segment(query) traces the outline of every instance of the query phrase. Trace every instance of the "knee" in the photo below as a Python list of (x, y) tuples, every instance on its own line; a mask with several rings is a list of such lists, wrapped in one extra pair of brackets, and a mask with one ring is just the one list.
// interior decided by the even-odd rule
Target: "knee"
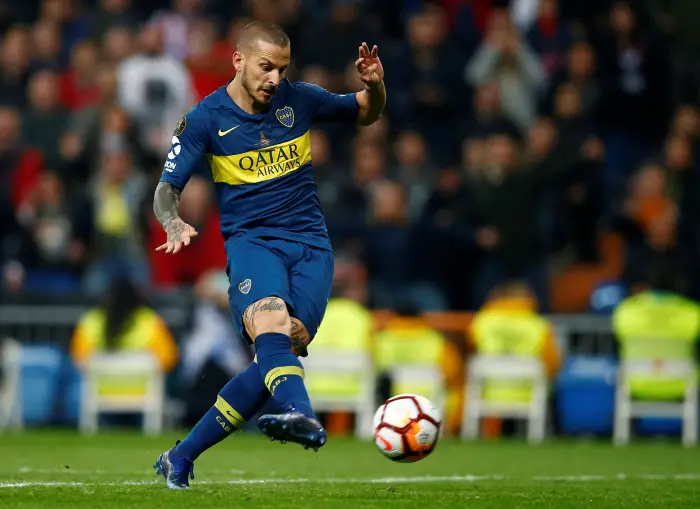
[(270, 333), (280, 333), (289, 335), (291, 330), (291, 319), (286, 304), (281, 298), (275, 297), (268, 297), (259, 300), (250, 305), (244, 313), (243, 318), (245, 327), (248, 334), (253, 341), (261, 334)]

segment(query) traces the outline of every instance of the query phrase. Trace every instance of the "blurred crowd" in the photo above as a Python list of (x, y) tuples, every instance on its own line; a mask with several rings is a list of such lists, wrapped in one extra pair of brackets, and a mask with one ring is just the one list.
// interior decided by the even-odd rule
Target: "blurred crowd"
[(699, 0), (378, 0), (140, 0), (7, 0), (0, 7), (0, 261), (5, 292), (34, 288), (102, 294), (113, 276), (127, 276), (138, 283), (163, 290), (195, 286), (201, 294), (211, 293), (203, 282), (226, 266), (210, 177), (204, 172), (192, 179), (182, 196), (181, 215), (201, 232), (196, 242), (176, 257), (153, 252), (165, 236), (152, 214), (152, 195), (178, 119), (200, 99), (232, 78), (231, 55), (239, 30), (253, 19), (277, 22), (291, 34), (293, 61), (289, 79), (308, 81), (340, 93), (362, 89), (352, 64), (361, 41), (380, 46), (389, 101), (383, 119), (368, 128), (321, 124), (311, 133), (313, 160), (319, 191), (338, 261), (338, 278), (375, 308), (396, 308), (398, 297), (421, 309), (475, 309), (496, 285), (512, 280), (526, 281), (544, 311), (550, 311), (555, 274), (573, 266), (585, 270), (603, 263), (602, 238), (614, 232), (623, 261), (610, 277), (629, 289), (643, 284), (648, 274), (663, 272), (676, 290), (698, 299), (700, 185), (696, 160), (700, 127)]

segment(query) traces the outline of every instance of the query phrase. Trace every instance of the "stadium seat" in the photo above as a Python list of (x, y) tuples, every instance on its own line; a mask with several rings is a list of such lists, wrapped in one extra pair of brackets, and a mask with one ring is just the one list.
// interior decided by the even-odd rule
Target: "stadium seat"
[(1, 364), (0, 373), (0, 431), (10, 428), (22, 428), (23, 424), (20, 394), (20, 375), (22, 348), (20, 344), (14, 340), (10, 339), (6, 339), (0, 343), (0, 360)]
[(21, 352), (20, 380), (21, 412), (24, 426), (43, 425), (50, 425), (55, 424), (62, 389), (61, 378), (67, 355), (57, 346), (50, 344), (33, 344), (31, 345), (23, 345)]
[(429, 327), (411, 328), (395, 328), (390, 326), (390, 329), (379, 332), (375, 335), (374, 342), (376, 369), (389, 374), (392, 382), (392, 396), (400, 394), (418, 394), (430, 399), (437, 408), (444, 414), (446, 399), (444, 376), (442, 365), (444, 354), (444, 337)]
[(355, 433), (358, 438), (372, 438), (372, 420), (375, 409), (376, 378), (369, 347), (370, 335), (373, 323), (371, 315), (358, 304), (339, 299), (330, 302), (322, 324), (311, 347), (313, 351), (309, 357), (301, 359), (305, 372), (305, 383), (315, 411), (320, 412), (353, 412), (356, 417)]
[[(649, 360), (635, 359), (623, 361), (618, 370), (615, 410), (614, 441), (617, 445), (624, 445), (630, 442), (631, 419), (642, 417), (679, 418), (683, 419), (682, 441), (685, 446), (692, 446), (697, 443), (698, 433), (698, 375), (696, 367), (692, 361), (679, 359)], [(635, 396), (633, 388), (636, 377), (642, 377), (647, 383), (650, 379), (660, 384), (673, 383), (683, 383), (685, 387), (681, 402), (658, 400), (640, 400)]]
[(116, 353), (98, 354), (91, 357), (83, 372), (80, 412), (80, 431), (90, 435), (98, 431), (100, 413), (140, 413), (144, 414), (143, 425), (144, 434), (159, 435), (163, 429), (165, 393), (165, 377), (161, 370), (157, 359), (149, 353), (130, 353)]
[(561, 432), (566, 435), (590, 435), (610, 437), (613, 431), (616, 378), (618, 362), (614, 356), (590, 355), (573, 354), (567, 357), (555, 380), (555, 403), (556, 421)]
[[(528, 422), (527, 436), (530, 442), (541, 442), (545, 437), (547, 405), (547, 378), (545, 366), (539, 358), (509, 357), (475, 355), (468, 366), (468, 376), (465, 392), (467, 400), (464, 406), (463, 423), (461, 434), (463, 439), (474, 439), (478, 437), (480, 429), (480, 418), (485, 417), (513, 418), (524, 419)], [(504, 384), (526, 384), (530, 387), (527, 400), (487, 399), (484, 394), (485, 384)]]

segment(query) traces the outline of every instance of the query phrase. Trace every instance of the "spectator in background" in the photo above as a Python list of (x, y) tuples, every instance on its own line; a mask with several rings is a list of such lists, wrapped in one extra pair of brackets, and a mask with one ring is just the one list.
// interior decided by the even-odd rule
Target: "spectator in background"
[(139, 35), (140, 52), (120, 64), (118, 68), (118, 98), (121, 105), (136, 121), (143, 150), (151, 156), (160, 160), (171, 144), (173, 127), (185, 112), (193, 106), (195, 98), (190, 75), (183, 63), (163, 53), (163, 34), (167, 31), (158, 24), (143, 27)]
[(679, 202), (683, 196), (693, 192), (691, 174), (695, 171), (694, 157), (692, 147), (691, 140), (682, 135), (670, 135), (667, 138), (663, 148), (662, 157), (662, 162), (668, 173), (673, 194)]
[(126, 26), (115, 25), (102, 34), (101, 43), (104, 57), (107, 63), (118, 64), (126, 60), (134, 54), (134, 33), (132, 29)]
[(663, 164), (667, 173), (669, 194), (676, 204), (679, 212), (678, 225), (681, 247), (685, 250), (696, 252), (700, 249), (700, 227), (697, 220), (700, 214), (700, 177), (697, 171), (697, 157), (694, 153), (691, 139), (682, 135), (670, 135), (667, 139), (663, 156)]
[(368, 144), (372, 144), (384, 149), (389, 149), (389, 137), (392, 127), (389, 122), (387, 116), (383, 116), (371, 125), (363, 128), (357, 131), (354, 141), (355, 145)]
[(69, 201), (67, 197), (62, 183), (55, 173), (44, 172), (31, 194), (20, 208), (18, 218), (23, 227), (30, 233), (35, 254), (28, 268), (66, 270), (76, 274), (81, 274), (91, 231), (85, 220), (85, 205), (77, 200)]
[(488, 82), (480, 85), (475, 89), (474, 96), (473, 114), (465, 127), (465, 133), (468, 138), (481, 138), (492, 132), (505, 132), (517, 137), (520, 133), (520, 127), (515, 123), (514, 119), (505, 115), (502, 109), (500, 90), (498, 82)]
[[(343, 80), (343, 75), (347, 62), (355, 58), (348, 50), (357, 46), (358, 38), (362, 40), (377, 40), (379, 34), (372, 33), (371, 28), (360, 16), (360, 7), (355, 0), (345, 2), (331, 2), (327, 16), (322, 20), (318, 20), (314, 28), (301, 33), (296, 57), (302, 68), (312, 63), (321, 66), (329, 71), (331, 75), (331, 90), (339, 90)], [(257, 8), (262, 8), (267, 4), (270, 8), (270, 16), (280, 17), (283, 13), (270, 2), (259, 2)]]
[(315, 84), (323, 88), (328, 89), (332, 89), (332, 76), (328, 69), (319, 65), (310, 65), (302, 69), (300, 77), (301, 81)]
[(0, 57), (0, 101), (5, 105), (21, 108), (26, 104), (26, 85), (29, 77), (31, 44), (29, 31), (23, 27), (16, 26), (9, 29), (3, 36)]
[(494, 134), (488, 138), (483, 166), (477, 170), (470, 184), (472, 200), (462, 211), (467, 214), (463, 221), (476, 227), (474, 238), (482, 254), (482, 258), (476, 270), (477, 276), (474, 298), (475, 305), (480, 307), (490, 290), (505, 279), (514, 278), (527, 280), (544, 310), (548, 309), (547, 276), (543, 259), (546, 253), (540, 217), (552, 214), (540, 206), (541, 193), (547, 187), (569, 175), (575, 165), (587, 159), (600, 160), (603, 150), (599, 142), (591, 141), (574, 150), (557, 145), (557, 127), (548, 120), (541, 120), (532, 126), (526, 152), (521, 155), (513, 139), (505, 134)]
[(158, 222), (152, 216), (150, 222), (149, 247), (152, 282), (160, 288), (169, 289), (192, 285), (201, 279), (204, 274), (212, 270), (224, 270), (226, 266), (226, 257), (219, 225), (219, 215), (213, 201), (211, 185), (203, 178), (195, 176), (191, 179), (182, 195), (179, 210), (180, 216), (196, 229), (198, 233), (196, 240), (191, 244), (191, 250), (179, 257), (161, 257), (154, 249), (165, 242), (166, 234)]
[[(604, 105), (601, 117), (602, 126), (607, 134), (606, 138), (608, 177), (607, 187), (619, 192), (624, 181), (644, 158), (649, 157), (658, 145), (668, 124), (669, 114), (668, 64), (663, 48), (644, 30), (629, 2), (619, 0), (614, 2), (609, 17), (609, 28), (599, 46), (603, 96), (601, 100)], [(611, 195), (610, 200), (616, 199), (616, 195)]]
[(526, 38), (530, 46), (540, 57), (543, 68), (547, 76), (551, 76), (559, 70), (565, 64), (566, 52), (572, 42), (572, 32), (568, 22), (560, 18), (559, 5), (559, 0), (539, 0), (537, 17), (532, 25), (526, 33)]
[(387, 85), (395, 91), (388, 97), (387, 110), (391, 119), (401, 128), (420, 129), (421, 134), (427, 139), (436, 154), (448, 153), (455, 138), (455, 132), (451, 125), (452, 121), (459, 117), (456, 111), (467, 104), (465, 84), (460, 78), (462, 57), (449, 37), (448, 26), (444, 11), (439, 7), (427, 5), (409, 19), (407, 30), (408, 44), (396, 58), (396, 65), (386, 65), (389, 70)]
[(385, 180), (376, 183), (372, 188), (369, 216), (364, 245), (366, 265), (371, 276), (370, 289), (373, 306), (380, 309), (393, 309), (398, 303), (396, 299), (401, 297), (410, 301), (413, 305), (422, 310), (438, 310), (446, 308), (445, 298), (435, 289), (424, 281), (417, 281), (413, 257), (408, 257), (404, 254), (421, 247), (412, 245), (412, 229), (410, 224), (405, 190), (400, 184)]
[(596, 135), (595, 125), (590, 120), (584, 116), (582, 100), (580, 91), (573, 83), (562, 83), (556, 90), (554, 94), (553, 115), (558, 128), (561, 141), (572, 146), (580, 145), (588, 138)]
[(697, 21), (700, 17), (700, 4), (693, 0), (649, 0), (649, 5), (654, 16), (671, 42), (674, 91), (673, 97), (676, 102), (700, 102), (700, 64), (697, 57), (700, 51), (700, 32), (697, 26)]
[(553, 75), (545, 100), (543, 109), (546, 114), (551, 114), (554, 107), (554, 95), (562, 84), (569, 83), (577, 88), (581, 97), (581, 115), (592, 122), (598, 122), (600, 101), (602, 91), (596, 73), (596, 60), (594, 52), (587, 42), (576, 42), (569, 48), (566, 65)]
[(178, 347), (165, 322), (148, 304), (142, 294), (128, 278), (120, 277), (111, 280), (102, 304), (92, 309), (82, 316), (75, 329), (71, 343), (71, 357), (77, 366), (84, 367), (92, 355), (100, 353), (146, 352), (152, 354), (158, 361), (163, 372), (170, 372), (175, 366), (178, 359)]
[[(602, 176), (600, 165), (593, 166), (590, 161), (583, 161), (572, 167), (568, 177), (562, 180), (556, 190), (555, 207), (562, 213), (554, 215), (554, 224), (559, 220), (558, 228), (564, 243), (572, 246), (577, 260), (590, 262), (597, 260), (597, 229), (600, 212), (599, 182)], [(554, 103), (554, 118), (559, 134), (559, 138), (562, 144), (575, 150), (591, 139), (601, 144), (594, 126), (583, 114), (581, 93), (577, 87), (569, 83), (560, 85), (555, 94)]]
[[(692, 268), (693, 251), (688, 246), (679, 241), (679, 208), (673, 199), (669, 185), (669, 176), (662, 168), (654, 164), (650, 163), (643, 166), (635, 176), (631, 183), (629, 196), (625, 204), (624, 215), (620, 224), (627, 239), (628, 253), (627, 267), (624, 278), (629, 288), (644, 281), (645, 275), (658, 271), (668, 272), (673, 270), (677, 275), (688, 274), (687, 280), (691, 283), (695, 281)], [(690, 285), (685, 285), (685, 290), (691, 290)]]
[(68, 116), (61, 104), (59, 96), (59, 85), (60, 81), (58, 75), (52, 71), (44, 70), (33, 74), (29, 81), (28, 88), (29, 107), (24, 116), (23, 126), (24, 136), (28, 143), (42, 152), (47, 167), (53, 169), (59, 167), (61, 161), (57, 142), (61, 137), (67, 125)]
[(148, 29), (152, 29), (156, 33), (162, 34), (163, 53), (168, 57), (177, 60), (182, 60), (189, 56), (189, 37), (194, 25), (197, 21), (203, 4), (203, 0), (171, 0), (171, 7), (157, 11), (150, 20)]
[(136, 26), (139, 18), (134, 13), (131, 0), (99, 0), (96, 5), (88, 14), (88, 33), (92, 39), (97, 39), (114, 27), (123, 26), (123, 27)]
[[(253, 21), (253, 19), (242, 15), (233, 19), (228, 26), (224, 37), (219, 39), (215, 42), (214, 53), (215, 57), (222, 61), (230, 61), (233, 47), (235, 49), (241, 31), (246, 25)], [(229, 71), (232, 79), (236, 71), (230, 66)]]
[[(467, 182), (474, 180), (478, 181), (481, 169), (486, 163), (486, 140), (488, 132), (481, 136), (468, 138), (463, 141), (461, 148), (461, 163), (460, 167), (463, 179)], [(518, 138), (511, 131), (507, 130), (493, 130), (494, 133), (505, 133), (512, 136), (516, 139)]]
[(387, 170), (387, 157), (383, 148), (375, 145), (367, 145), (361, 144), (355, 146), (351, 179), (341, 186), (338, 200), (332, 208), (326, 211), (329, 231), (333, 239), (341, 245), (346, 241), (361, 237), (368, 215), (371, 198), (371, 187), (386, 176)]
[(624, 205), (623, 213), (625, 218), (630, 221), (636, 230), (636, 234), (628, 235), (628, 239), (633, 246), (651, 229), (652, 224), (664, 218), (677, 215), (677, 207), (670, 195), (667, 175), (663, 168), (653, 163), (647, 163), (641, 167), (630, 183), (629, 195)]
[(541, 64), (536, 55), (520, 37), (511, 22), (507, 10), (498, 10), (493, 13), (488, 32), (484, 40), (466, 68), (466, 81), (475, 87), (495, 80), (499, 87), (503, 112), (506, 116), (516, 122), (521, 129), (526, 129), (536, 117), (538, 95), (544, 85), (545, 76)]
[(401, 186), (387, 179), (376, 183), (371, 189), (368, 224), (365, 240), (365, 263), (372, 278), (370, 285), (373, 305), (380, 309), (392, 309), (394, 305), (394, 297), (400, 294), (403, 286), (408, 284), (410, 277), (408, 257), (401, 255), (407, 252), (409, 237), (409, 229), (405, 193)]
[(61, 104), (68, 110), (76, 110), (86, 108), (97, 102), (100, 96), (100, 89), (96, 81), (96, 77), (100, 68), (99, 63), (100, 58), (99, 49), (92, 41), (81, 41), (74, 46), (71, 52), (69, 68), (61, 74), (60, 91)]
[(32, 192), (43, 170), (43, 158), (40, 152), (35, 149), (26, 147), (21, 139), (21, 118), (19, 113), (16, 109), (8, 107), (0, 107), (0, 191), (3, 203), (11, 203), (16, 212)]
[(197, 100), (200, 100), (218, 88), (226, 84), (235, 74), (231, 62), (231, 48), (225, 58), (216, 52), (217, 31), (214, 21), (203, 19), (198, 21), (192, 26), (189, 38), (189, 55), (185, 60), (192, 77), (192, 83), (197, 95)]
[(700, 113), (695, 105), (686, 103), (678, 106), (673, 117), (669, 134), (673, 136), (681, 136), (693, 144), (693, 148), (696, 149), (698, 140), (700, 136)]
[(99, 295), (105, 290), (111, 277), (124, 275), (141, 284), (145, 284), (149, 281), (147, 264), (144, 254), (145, 225), (146, 225), (144, 200), (148, 190), (148, 185), (144, 176), (134, 167), (129, 146), (122, 140), (114, 139), (101, 149), (101, 164), (90, 186), (90, 203), (92, 211), (93, 241), (89, 249), (92, 262), (85, 276), (84, 287), (88, 295)]
[[(110, 64), (101, 64), (97, 71), (96, 81), (99, 92), (98, 102), (88, 107), (73, 112), (69, 120), (67, 129), (59, 143), (59, 148), (63, 163), (64, 180), (77, 185), (88, 179), (99, 165), (101, 146), (106, 145), (110, 139), (128, 141), (131, 147), (136, 147), (136, 132), (126, 112), (116, 104), (117, 76), (115, 67)], [(139, 157), (139, 152), (135, 151), (134, 157)]]
[(413, 227), (412, 243), (417, 249), (410, 251), (418, 277), (440, 288), (449, 302), (451, 309), (468, 309), (471, 304), (464, 288), (471, 288), (471, 279), (474, 275), (473, 232), (470, 226), (460, 214), (465, 204), (470, 203), (469, 189), (463, 183), (469, 176), (461, 174), (459, 168), (446, 168), (439, 173), (435, 187), (428, 199), (420, 216)]
[[(657, 271), (662, 271), (675, 274), (676, 280), (680, 283), (683, 274), (692, 275), (693, 268), (687, 255), (678, 244), (677, 233), (678, 218), (674, 207), (660, 213), (645, 227), (642, 244), (630, 250), (627, 266), (624, 276), (624, 280), (629, 288), (633, 288), (645, 281), (646, 276)], [(688, 282), (691, 278), (683, 278), (687, 281), (679, 289), (683, 294), (689, 290)]]
[(311, 153), (313, 154), (313, 160), (315, 179), (321, 204), (324, 210), (331, 210), (338, 198), (339, 189), (342, 184), (344, 177), (342, 170), (335, 165), (331, 158), (332, 154), (331, 143), (328, 135), (325, 131), (318, 129), (312, 129), (310, 132)]
[(436, 171), (429, 158), (427, 142), (417, 131), (404, 131), (399, 133), (394, 144), (394, 155), (396, 163), (392, 173), (397, 181), (401, 184), (405, 191), (409, 218), (412, 221), (419, 217), (422, 211), (434, 184)]
[(33, 45), (33, 57), (31, 63), (32, 71), (47, 70), (60, 71), (64, 65), (61, 59), (61, 36), (59, 26), (51, 21), (38, 21), (33, 27), (32, 33)]
[(40, 8), (39, 19), (54, 24), (58, 28), (60, 36), (60, 60), (64, 67), (68, 60), (69, 53), (76, 42), (84, 38), (87, 34), (87, 25), (84, 18), (79, 15), (79, 7), (76, 0), (42, 0)]
[[(691, 105), (682, 105), (677, 110), (670, 130), (666, 153), (666, 166), (669, 171), (671, 194), (678, 203), (680, 213), (679, 222), (679, 239), (686, 249), (692, 252), (700, 252), (700, 227), (697, 220), (700, 215), (700, 176), (697, 170), (697, 162), (700, 158), (698, 139), (700, 135), (700, 118), (697, 108)], [(700, 281), (693, 286), (693, 291), (700, 291)], [(675, 149), (671, 151), (670, 140), (674, 140)]]
[(535, 25), (542, 9), (542, 0), (513, 0), (508, 2), (510, 9), (510, 13), (513, 24), (521, 33), (528, 33)]
[(467, 56), (471, 56), (477, 48), (482, 36), (485, 31), (485, 27), (490, 16), (492, 8), (496, 2), (489, 0), (481, 0), (477, 1), (469, 0), (441, 0), (441, 4), (445, 10), (447, 19), (450, 26), (453, 37), (463, 55)]

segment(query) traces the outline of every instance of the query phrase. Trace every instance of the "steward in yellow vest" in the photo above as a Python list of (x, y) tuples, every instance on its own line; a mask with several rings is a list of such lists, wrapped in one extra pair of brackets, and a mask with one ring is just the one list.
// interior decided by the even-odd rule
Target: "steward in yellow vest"
[(91, 355), (98, 352), (150, 351), (159, 361), (164, 372), (170, 371), (178, 361), (178, 348), (166, 324), (160, 316), (148, 306), (132, 283), (126, 279), (118, 279), (113, 282), (109, 290), (103, 306), (94, 308), (84, 314), (79, 321), (74, 332), (71, 345), (71, 355), (77, 366), (84, 365)]
[[(478, 354), (498, 356), (519, 356), (525, 358), (540, 357), (550, 377), (556, 373), (560, 366), (561, 359), (551, 324), (537, 313), (537, 303), (527, 286), (518, 282), (506, 284), (495, 289), (486, 303), (476, 314), (470, 324), (467, 335)], [(531, 383), (518, 381), (488, 381), (484, 386), (483, 399), (489, 401), (528, 402), (531, 396)], [(500, 434), (502, 423), (501, 419), (484, 419), (484, 432), (486, 436), (494, 437)]]
[[(613, 329), (620, 346), (620, 357), (624, 360), (653, 360), (661, 363), (665, 360), (694, 360), (696, 344), (700, 331), (700, 305), (673, 292), (647, 290), (627, 298), (618, 305), (613, 314)], [(683, 397), (686, 383), (682, 380), (660, 380), (650, 376), (645, 377), (637, 375), (630, 382), (632, 397), (649, 400), (670, 400)]]

